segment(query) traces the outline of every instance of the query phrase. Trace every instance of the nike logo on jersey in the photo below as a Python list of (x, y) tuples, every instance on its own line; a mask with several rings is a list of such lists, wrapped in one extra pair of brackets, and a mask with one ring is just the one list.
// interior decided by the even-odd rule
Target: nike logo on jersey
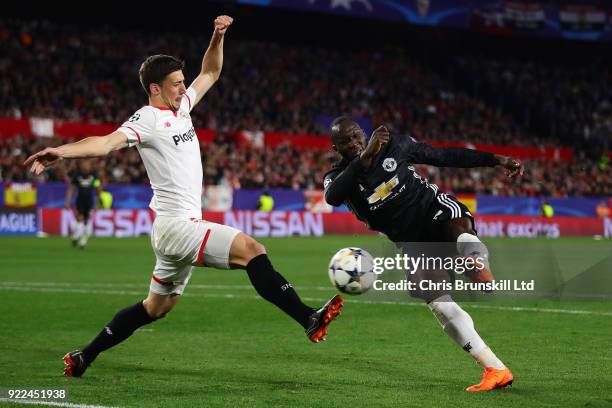
[(172, 137), (174, 142), (177, 147), (179, 143), (184, 142), (189, 142), (193, 141), (196, 136), (195, 130), (193, 127), (187, 132), (182, 134), (174, 135)]

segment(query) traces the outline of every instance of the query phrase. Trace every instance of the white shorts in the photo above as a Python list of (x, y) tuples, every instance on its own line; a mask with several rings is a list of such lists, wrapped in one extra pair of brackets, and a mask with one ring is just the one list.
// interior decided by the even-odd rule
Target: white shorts
[(194, 266), (207, 266), (222, 269), (229, 269), (229, 252), (233, 241), (240, 230), (227, 226), (194, 218), (157, 216), (154, 222), (151, 233), (151, 243), (156, 256), (156, 263), (150, 284), (150, 291), (161, 295), (176, 294), (182, 294), (184, 289), (190, 278)]

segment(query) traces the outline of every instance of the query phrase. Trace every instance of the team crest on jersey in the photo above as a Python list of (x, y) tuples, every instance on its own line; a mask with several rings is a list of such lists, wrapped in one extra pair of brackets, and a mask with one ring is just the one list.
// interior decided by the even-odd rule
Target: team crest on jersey
[(385, 171), (389, 172), (393, 172), (397, 167), (397, 163), (395, 159), (393, 158), (386, 158), (383, 162), (382, 166)]

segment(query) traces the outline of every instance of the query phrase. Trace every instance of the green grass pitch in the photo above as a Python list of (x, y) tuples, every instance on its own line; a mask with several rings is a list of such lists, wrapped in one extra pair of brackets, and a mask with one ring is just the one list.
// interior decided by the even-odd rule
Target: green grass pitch
[[(332, 324), (327, 342), (312, 345), (295, 322), (256, 296), (244, 271), (196, 270), (183, 298), (169, 316), (136, 332), (128, 341), (102, 355), (80, 380), (61, 376), (63, 353), (86, 344), (118, 310), (145, 297), (154, 260), (148, 239), (92, 239), (84, 252), (71, 248), (67, 239), (0, 238), (0, 388), (68, 389), (70, 403), (125, 407), (213, 407), (217, 406), (306, 407), (612, 407), (612, 302), (506, 301), (464, 304), (483, 338), (516, 375), (513, 388), (474, 395), (463, 390), (479, 380), (480, 368), (444, 334), (427, 307), (401, 299), (386, 302), (375, 293), (347, 298), (343, 314)], [(326, 270), (330, 256), (341, 247), (378, 243), (379, 237), (329, 237), (311, 238), (263, 239), (273, 262), (310, 304), (317, 306), (336, 292), (329, 283)], [(584, 240), (557, 240), (553, 245), (559, 245), (569, 261), (581, 262), (580, 253), (571, 253), (576, 246), (609, 248), (610, 243)], [(503, 261), (523, 276), (526, 269), (509, 256)], [(507, 240), (489, 240), (494, 248), (512, 244)]]

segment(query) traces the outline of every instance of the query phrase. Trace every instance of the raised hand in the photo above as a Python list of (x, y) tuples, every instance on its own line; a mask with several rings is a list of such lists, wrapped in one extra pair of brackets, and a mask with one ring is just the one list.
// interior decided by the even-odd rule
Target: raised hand
[(229, 16), (225, 15), (221, 15), (216, 18), (214, 22), (215, 31), (219, 32), (218, 33), (224, 35), (227, 30), (229, 26), (233, 23), (233, 18)]
[(390, 134), (387, 128), (383, 124), (373, 131), (373, 132), (367, 146), (360, 156), (360, 161), (364, 168), (370, 167), (373, 157), (380, 151), (383, 146), (389, 142), (390, 138)]

